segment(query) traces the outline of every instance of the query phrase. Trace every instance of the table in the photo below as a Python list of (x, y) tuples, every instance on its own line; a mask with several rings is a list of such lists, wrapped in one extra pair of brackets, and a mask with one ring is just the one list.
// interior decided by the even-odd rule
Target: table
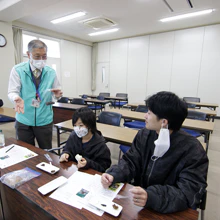
[[(108, 141), (110, 141), (118, 144), (129, 145), (129, 146), (132, 144), (133, 140), (136, 135), (138, 131), (138, 130), (127, 128), (109, 125), (107, 124), (97, 123), (97, 128), (102, 134), (104, 138)], [(59, 148), (65, 142), (61, 143), (60, 140), (60, 130), (63, 130), (71, 132), (73, 130), (72, 121), (73, 120), (68, 120), (63, 122), (55, 124), (54, 125), (57, 129), (57, 143)]]
[(60, 103), (58, 102), (54, 104), (53, 105), (54, 118), (53, 120), (54, 124), (57, 123), (70, 119), (72, 119), (72, 116), (76, 110), (83, 107), (87, 107), (87, 105), (79, 105), (67, 103)]
[(4, 107), (0, 107), (0, 115), (3, 115), (8, 117), (15, 118), (15, 114), (16, 114), (15, 110), (12, 108)]
[[(180, 212), (169, 214), (160, 214), (156, 212), (133, 205), (130, 199), (113, 200), (124, 207), (121, 213), (118, 217), (114, 217), (106, 213), (105, 213), (100, 217), (84, 209), (78, 209), (60, 202), (49, 197), (49, 195), (43, 196), (36, 190), (42, 185), (62, 175), (68, 178), (77, 170), (74, 162), (63, 163), (59, 163), (59, 158), (55, 154), (49, 153), (52, 159), (54, 165), (60, 168), (59, 172), (53, 175), (40, 171), (42, 175), (29, 181), (13, 190), (5, 185), (0, 183), (4, 214), (5, 219), (10, 220), (25, 220), (40, 219), (44, 220), (55, 219), (87, 219), (94, 220), (105, 219), (103, 220), (112, 219), (119, 219), (123, 220), (136, 219), (150, 220), (154, 219), (167, 220), (198, 220), (198, 212), (194, 210), (190, 209)], [(7, 168), (1, 170), (1, 175), (16, 170), (22, 169), (26, 167), (39, 171), (36, 167), (36, 164), (43, 162), (47, 162), (45, 157), (43, 155), (45, 151), (20, 141), (19, 142), (12, 138), (6, 140), (6, 144), (17, 144), (25, 147), (37, 153), (39, 156), (33, 158)], [(133, 187), (129, 184), (125, 184), (119, 194), (125, 196), (130, 196), (129, 189)], [(85, 172), (91, 174), (99, 173), (97, 171), (90, 169)]]
[[(108, 100), (114, 100), (114, 104), (116, 101), (119, 101), (119, 109), (120, 107), (120, 101), (128, 101), (128, 98), (126, 97), (122, 97), (110, 96), (106, 97), (105, 95), (105, 99)], [(94, 98), (95, 98), (99, 95), (87, 95), (86, 93), (87, 97)], [(116, 108), (116, 107), (113, 103), (114, 108)], [(82, 95), (79, 96), (82, 97)]]
[[(208, 146), (209, 142), (210, 133), (213, 132), (214, 128), (214, 122), (208, 121), (195, 120), (186, 118), (183, 123), (181, 127), (186, 128), (199, 131), (204, 133), (205, 135), (206, 151), (208, 150)], [(147, 113), (131, 111), (118, 109), (111, 109), (107, 111), (114, 112), (116, 112), (122, 115), (123, 118), (126, 118), (134, 120), (145, 121), (144, 115)]]
[[(108, 141), (115, 143), (120, 144), (131, 146), (132, 143), (138, 131), (138, 130), (127, 128), (109, 125), (107, 124), (97, 123), (97, 129), (102, 132), (103, 137)], [(65, 130), (70, 132), (73, 131), (72, 120), (68, 120), (54, 125), (57, 129), (57, 139), (58, 147), (62, 146), (61, 145), (60, 140), (60, 130)], [(205, 151), (206, 149), (206, 144), (201, 142), (201, 143), (203, 147)]]
[(95, 115), (96, 113), (97, 108), (96, 107), (99, 105), (104, 106), (111, 101), (107, 100), (103, 100), (95, 99), (84, 99), (84, 100), (86, 103), (87, 105), (89, 102), (94, 104), (95, 105)]
[[(216, 110), (217, 106), (218, 107), (220, 106), (216, 103), (212, 103), (198, 102), (191, 102), (187, 101), (187, 103), (194, 104), (198, 107), (205, 107), (209, 108), (213, 110)], [(138, 105), (146, 105), (143, 103), (131, 103), (126, 105), (129, 106), (132, 108), (137, 108)]]
[[(188, 110), (192, 111), (201, 112), (206, 114), (208, 119), (212, 118), (212, 121), (214, 121), (214, 117), (217, 115), (217, 111), (216, 110), (206, 109), (200, 109), (192, 108), (188, 108)], [(144, 103), (140, 104), (141, 103), (137, 104), (139, 103), (134, 104), (136, 103), (133, 103), (125, 105), (132, 108), (131, 109), (131, 110), (135, 110), (136, 109), (138, 105), (145, 105)]]
[(197, 106), (195, 107), (206, 107), (211, 109), (216, 110), (217, 107), (219, 107), (219, 105), (215, 103), (211, 103), (197, 102), (188, 102), (187, 100), (187, 103), (194, 104)]

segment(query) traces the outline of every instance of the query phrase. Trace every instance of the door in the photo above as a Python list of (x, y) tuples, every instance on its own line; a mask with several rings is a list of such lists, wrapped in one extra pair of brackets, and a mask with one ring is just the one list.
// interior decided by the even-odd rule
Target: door
[(99, 94), (101, 92), (109, 92), (109, 63), (98, 63), (96, 67), (96, 90), (95, 94)]

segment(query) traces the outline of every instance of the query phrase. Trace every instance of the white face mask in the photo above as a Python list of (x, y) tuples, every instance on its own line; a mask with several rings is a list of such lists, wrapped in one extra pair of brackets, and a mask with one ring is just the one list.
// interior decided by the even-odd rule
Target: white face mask
[(88, 133), (88, 128), (82, 127), (81, 128), (78, 126), (74, 126), (74, 130), (76, 134), (79, 138), (81, 138), (87, 135)]
[(169, 149), (170, 145), (170, 134), (168, 128), (161, 128), (159, 134), (158, 139), (154, 141), (154, 142), (156, 146), (155, 145), (154, 153), (152, 157), (153, 158), (155, 157), (156, 159), (163, 156)]
[(35, 60), (32, 58), (32, 54), (30, 57), (30, 61), (32, 64), (32, 65), (38, 69), (43, 69), (46, 64), (46, 60)]

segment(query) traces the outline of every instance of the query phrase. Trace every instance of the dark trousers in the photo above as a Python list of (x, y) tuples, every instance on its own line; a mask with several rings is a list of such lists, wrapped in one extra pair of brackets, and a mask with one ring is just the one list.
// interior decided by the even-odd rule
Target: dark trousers
[(43, 126), (28, 126), (16, 121), (15, 124), (16, 133), (18, 140), (20, 140), (35, 146), (35, 137), (37, 141), (40, 148), (43, 149), (51, 149), (52, 147), (52, 139), (53, 123)]

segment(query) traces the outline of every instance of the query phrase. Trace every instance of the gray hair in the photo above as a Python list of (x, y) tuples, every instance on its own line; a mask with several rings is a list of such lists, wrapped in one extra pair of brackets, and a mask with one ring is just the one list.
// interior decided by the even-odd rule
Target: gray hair
[(47, 45), (43, 42), (39, 40), (33, 40), (29, 42), (28, 47), (28, 51), (31, 52), (33, 52), (31, 51), (35, 48), (43, 49), (41, 48), (46, 48), (46, 52), (47, 50)]

